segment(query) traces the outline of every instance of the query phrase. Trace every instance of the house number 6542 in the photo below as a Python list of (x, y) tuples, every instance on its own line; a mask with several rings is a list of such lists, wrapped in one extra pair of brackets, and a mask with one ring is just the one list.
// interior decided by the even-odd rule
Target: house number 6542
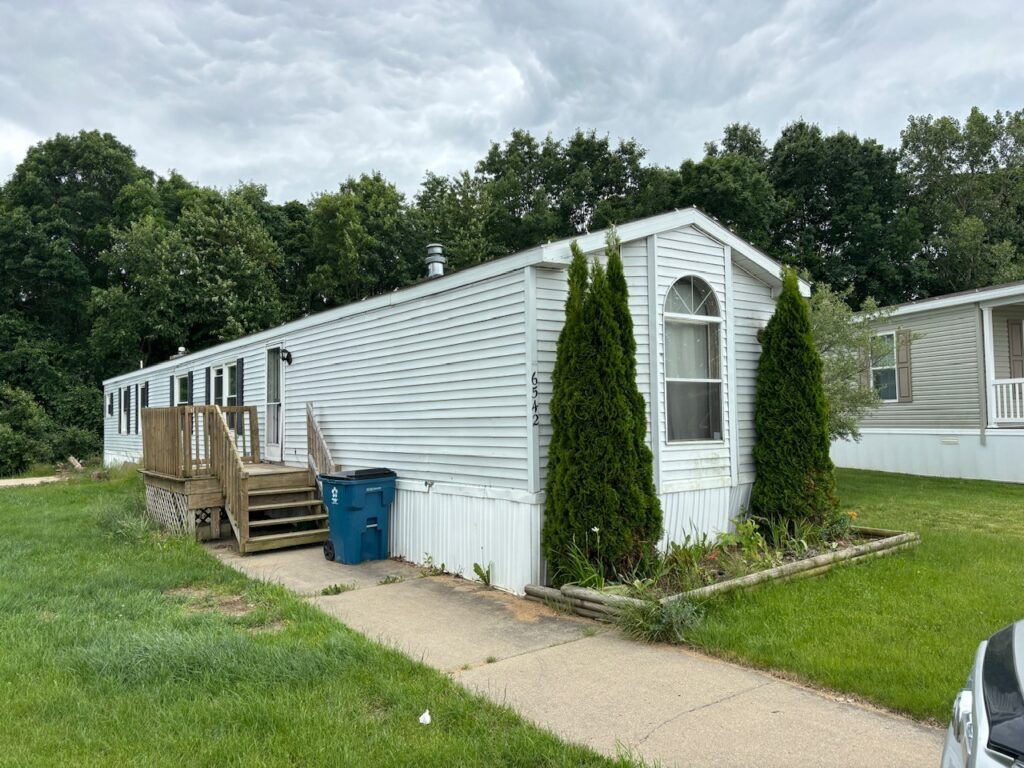
[(532, 424), (535, 426), (539, 425), (539, 408), (538, 399), (539, 391), (538, 384), (539, 380), (536, 372), (533, 372), (531, 378), (531, 393), (532, 401), (531, 405), (532, 417)]

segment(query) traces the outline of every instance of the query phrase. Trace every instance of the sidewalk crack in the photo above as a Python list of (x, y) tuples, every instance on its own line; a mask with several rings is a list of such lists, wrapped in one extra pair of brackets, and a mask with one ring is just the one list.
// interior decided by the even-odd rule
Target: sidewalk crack
[(761, 688), (765, 687), (774, 683), (776, 681), (766, 681), (757, 685), (737, 691), (733, 693), (695, 707), (690, 708), (674, 714), (655, 726), (641, 739), (637, 742), (637, 746), (644, 744), (653, 734), (662, 728), (676, 720), (684, 716), (721, 703)]

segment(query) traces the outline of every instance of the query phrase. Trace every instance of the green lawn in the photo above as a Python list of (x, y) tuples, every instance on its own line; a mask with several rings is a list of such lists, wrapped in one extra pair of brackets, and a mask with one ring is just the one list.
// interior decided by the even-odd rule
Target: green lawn
[(840, 469), (837, 482), (844, 509), (857, 510), (860, 524), (920, 532), (922, 541), (918, 548), (885, 558), (835, 569), (822, 577), (764, 587), (707, 603), (707, 621), (689, 637), (700, 648), (750, 664), (786, 671), (815, 684), (855, 694), (892, 709), (923, 719), (947, 720), (952, 701), (968, 673), (978, 643), (999, 628), (1024, 617), (1024, 485), (938, 479)]
[[(512, 712), (469, 694), (442, 675), (362, 638), (279, 588), (253, 582), (218, 563), (193, 542), (161, 538), (140, 526), (141, 490), (136, 478), (124, 474), (104, 483), (85, 480), (28, 489), (0, 489), (0, 745), (0, 765), (168, 765), (228, 765), (563, 766), (615, 764), (525, 723)], [(429, 707), (434, 724), (421, 726), (417, 718)]]

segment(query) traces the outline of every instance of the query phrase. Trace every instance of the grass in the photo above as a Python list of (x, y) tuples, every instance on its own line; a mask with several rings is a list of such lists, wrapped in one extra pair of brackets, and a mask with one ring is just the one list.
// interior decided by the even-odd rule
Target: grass
[[(0, 766), (241, 765), (466, 765), (559, 766), (628, 764), (627, 756), (612, 762), (532, 726), (507, 709), (470, 694), (441, 674), (363, 638), (280, 588), (249, 580), (212, 559), (194, 542), (157, 536), (141, 518), (141, 491), (136, 477), (117, 473), (110, 481), (77, 480), (54, 486), (0, 490), (0, 692), (4, 713), (0, 721)], [(434, 723), (423, 727), (417, 719), (429, 707)]]
[(767, 586), (707, 602), (704, 624), (689, 633), (686, 639), (707, 651), (757, 666), (782, 670), (817, 685), (857, 695), (888, 708), (925, 720), (947, 721), (953, 698), (966, 678), (979, 642), (1024, 614), (1024, 486), (974, 481), (929, 478), (840, 469), (837, 480), (844, 509), (856, 510), (859, 524), (920, 532), (922, 541), (918, 548), (889, 557), (833, 569), (823, 577)]
[(322, 595), (329, 596), (341, 594), (355, 589), (354, 584), (344, 583), (337, 583), (323, 588), (320, 593)]
[(56, 463), (35, 462), (22, 472), (12, 475), (0, 474), (0, 479), (23, 478), (31, 478), (51, 476), (56, 473)]
[[(62, 466), (70, 471), (70, 466), (64, 462), (35, 462), (22, 472), (12, 475), (0, 474), (0, 479), (45, 477), (54, 475), (58, 473), (58, 467)], [(102, 457), (95, 456), (80, 460), (83, 467), (81, 472), (86, 474), (92, 471), (102, 469)]]

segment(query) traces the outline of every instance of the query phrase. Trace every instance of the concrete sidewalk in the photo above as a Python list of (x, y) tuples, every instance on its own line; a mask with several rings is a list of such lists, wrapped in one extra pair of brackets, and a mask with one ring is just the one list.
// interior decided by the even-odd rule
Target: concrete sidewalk
[[(222, 544), (209, 547), (217, 557), (248, 575), (281, 583), (356, 630), (447, 673), (465, 685), (563, 737), (612, 756), (623, 749), (665, 766), (917, 766), (933, 768), (940, 762), (942, 731), (681, 648), (632, 642), (607, 626), (559, 613), (544, 606), (449, 576), (424, 576), (419, 568), (390, 560), (349, 567), (324, 561), (319, 547), (269, 552), (242, 558)], [(352, 585), (351, 591), (325, 597), (319, 592), (334, 584)]]

